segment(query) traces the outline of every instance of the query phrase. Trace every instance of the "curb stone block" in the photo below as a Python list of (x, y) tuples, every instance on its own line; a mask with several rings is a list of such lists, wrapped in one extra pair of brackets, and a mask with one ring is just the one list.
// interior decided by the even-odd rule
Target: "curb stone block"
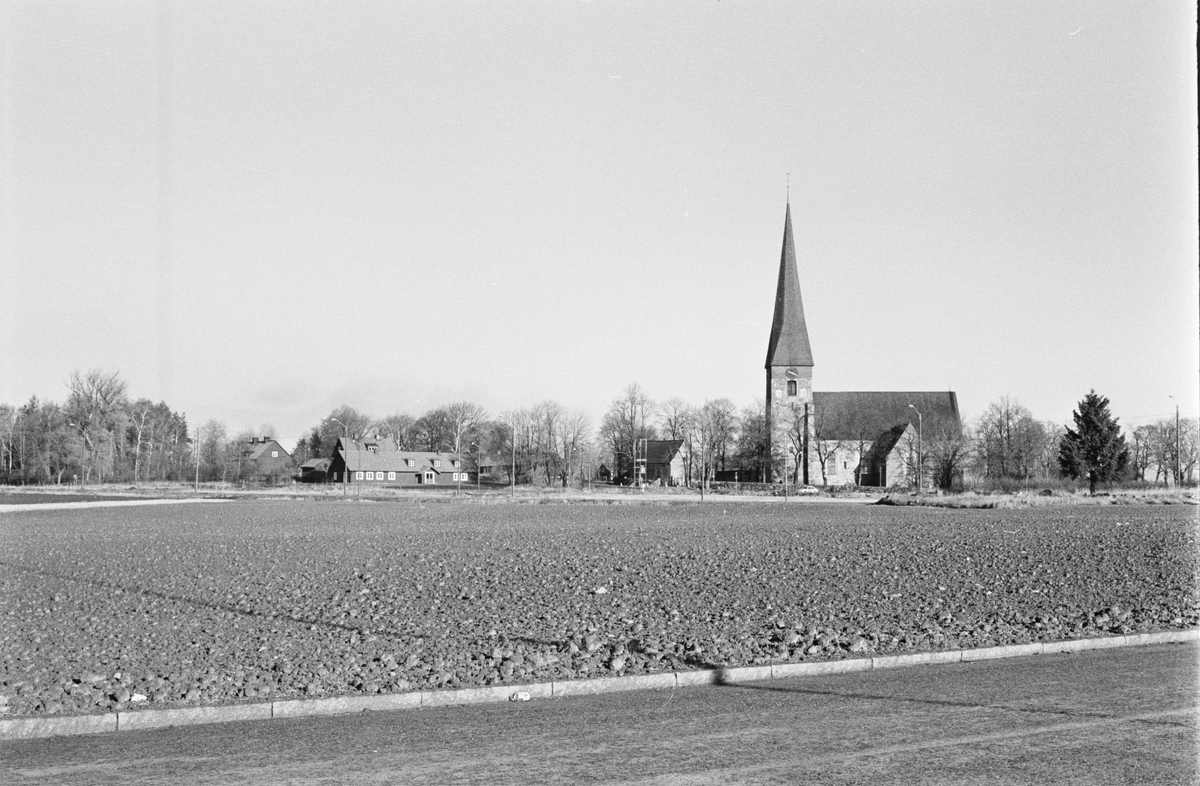
[(250, 720), (269, 720), (272, 716), (272, 704), (267, 702), (253, 704), (121, 712), (117, 712), (117, 730), (122, 732), (131, 730)]
[(772, 677), (778, 678), (789, 677), (812, 676), (871, 670), (874, 666), (872, 658), (855, 658), (843, 660), (819, 662), (784, 664), (778, 664), (771, 667)]
[(115, 732), (118, 727), (117, 713), (107, 713), (102, 715), (92, 715), (64, 717), (17, 718), (0, 720), (0, 740), (43, 738), (57, 736), (78, 735)]
[(1133, 646), (1162, 643), (1183, 643), (1200, 639), (1200, 630), (1180, 630), (1172, 631), (1125, 635), (1126, 645)]
[(872, 668), (886, 668), (916, 665), (937, 665), (951, 663), (958, 663), (962, 661), (962, 650), (947, 650), (942, 651), (918, 653), (890, 656), (883, 656), (872, 658)]
[(719, 680), (719, 670), (697, 670), (695, 671), (689, 671), (675, 672), (676, 682), (676, 687), (684, 687), (716, 684)]
[(513, 694), (521, 692), (528, 693), (531, 699), (549, 698), (554, 694), (553, 683), (540, 683), (536, 684), (512, 685), (498, 685), (485, 687), (438, 691), (420, 691), (420, 707), (429, 707), (509, 701)]
[(1126, 636), (1115, 636), (1102, 638), (1072, 640), (1043, 643), (1043, 653), (1048, 654), (1065, 653), (1122, 647), (1126, 645)]
[(718, 679), (718, 684), (726, 684), (742, 682), (760, 681), (769, 680), (772, 676), (772, 668), (769, 664), (765, 666), (752, 666), (721, 669), (717, 671)]
[(1043, 643), (1037, 642), (1036, 643), (990, 647), (971, 650), (962, 650), (961, 655), (962, 662), (967, 662), (1033, 655), (1040, 655), (1044, 653)]
[(872, 669), (880, 669), (924, 665), (955, 663), (962, 661), (962, 650), (947, 651), (918, 653), (875, 657), (871, 658)]
[(672, 688), (676, 686), (676, 675), (672, 673), (662, 673), (658, 674), (638, 675), (624, 677), (602, 678), (579, 680), (557, 681), (553, 683), (553, 693), (554, 697), (577, 695), (585, 695), (643, 689)]
[(323, 715), (352, 714), (367, 711), (384, 711), (419, 707), (421, 703), (421, 694), (415, 692), (396, 694), (386, 694), (314, 699), (279, 700), (272, 703), (272, 718), (284, 718)]

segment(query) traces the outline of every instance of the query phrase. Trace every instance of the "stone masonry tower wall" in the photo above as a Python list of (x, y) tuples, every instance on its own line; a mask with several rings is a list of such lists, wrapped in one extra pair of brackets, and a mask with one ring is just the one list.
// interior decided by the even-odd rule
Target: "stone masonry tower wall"
[(771, 457), (772, 475), (767, 481), (782, 481), (785, 464), (793, 478), (799, 465), (799, 482), (808, 483), (807, 460), (812, 404), (813, 361), (805, 320), (798, 275), (789, 204), (786, 209), (784, 233), (773, 319), (766, 361), (766, 408), (768, 451)]

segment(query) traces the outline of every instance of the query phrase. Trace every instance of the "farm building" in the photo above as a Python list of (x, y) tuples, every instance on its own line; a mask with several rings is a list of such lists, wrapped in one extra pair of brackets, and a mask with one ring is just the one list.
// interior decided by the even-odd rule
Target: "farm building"
[(870, 392), (813, 392), (814, 362), (803, 309), (789, 203), (787, 207), (774, 311), (765, 367), (766, 392), (767, 447), (776, 480), (786, 472), (798, 482), (826, 485), (850, 484), (880, 486), (918, 483), (917, 467), (925, 465), (917, 456), (927, 457), (922, 438), (945, 437), (962, 431), (956, 393), (920, 391)]
[(239, 475), (244, 478), (276, 479), (290, 476), (292, 465), (292, 456), (272, 437), (252, 437), (239, 445)]
[(664, 485), (673, 486), (682, 485), (685, 481), (685, 465), (681, 451), (683, 444), (683, 440), (645, 440), (645, 481), (651, 483), (660, 482)]
[(300, 467), (297, 479), (301, 482), (306, 483), (323, 483), (327, 481), (328, 471), (331, 461), (329, 458), (316, 458), (303, 463)]
[(370, 438), (362, 440), (339, 439), (326, 474), (328, 482), (352, 484), (356, 483), (419, 486), (452, 485), (456, 483), (474, 482), (475, 478), (457, 454), (433, 452), (399, 451), (385, 441)]

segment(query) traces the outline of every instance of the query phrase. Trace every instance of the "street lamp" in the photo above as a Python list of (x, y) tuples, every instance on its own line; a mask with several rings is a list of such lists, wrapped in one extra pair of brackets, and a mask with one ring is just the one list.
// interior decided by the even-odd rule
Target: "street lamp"
[(789, 452), (786, 443), (784, 446), (783, 489), (785, 502), (788, 502), (788, 486), (789, 476), (788, 456)]
[(1176, 417), (1175, 421), (1176, 441), (1176, 488), (1178, 489), (1182, 480), (1181, 469), (1180, 442), (1180, 426), (1179, 405), (1172, 395), (1169, 396), (1176, 406)]
[[(342, 473), (343, 496), (347, 497), (348, 469), (348, 463), (349, 451), (347, 445), (344, 451), (344, 464)], [(330, 416), (325, 420), (331, 420), (337, 423), (343, 427), (345, 441), (348, 442), (348, 427), (346, 424), (335, 417)]]
[(478, 443), (476, 441), (472, 441), (470, 447), (476, 452), (476, 478), (477, 492), (480, 488), (480, 451)]
[(918, 434), (917, 467), (918, 494), (922, 492), (922, 471), (923, 467), (922, 444), (923, 420), (922, 413), (919, 411), (910, 403), (908, 407), (918, 414)]

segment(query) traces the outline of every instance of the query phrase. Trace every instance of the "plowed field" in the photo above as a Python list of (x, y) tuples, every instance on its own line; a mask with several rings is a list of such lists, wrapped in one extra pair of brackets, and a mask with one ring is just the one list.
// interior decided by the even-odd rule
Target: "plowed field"
[(1198, 621), (1196, 522), (1194, 507), (1124, 506), (990, 511), (823, 504), (717, 503), (698, 505), (506, 505), (389, 503), (235, 502), (218, 505), (10, 513), (0, 519), (0, 707), (11, 715), (96, 712), (135, 706), (169, 706), (479, 685), (972, 647), (1195, 627)]

